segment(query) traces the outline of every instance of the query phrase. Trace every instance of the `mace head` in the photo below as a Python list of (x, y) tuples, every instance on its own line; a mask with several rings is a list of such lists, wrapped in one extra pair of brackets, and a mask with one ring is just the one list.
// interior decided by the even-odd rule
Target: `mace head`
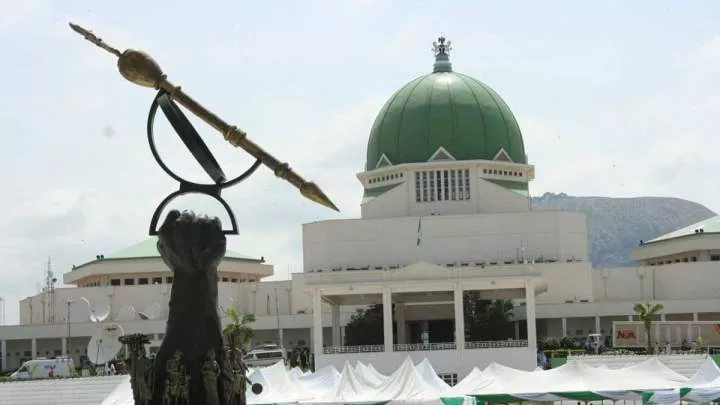
[(131, 82), (141, 86), (158, 89), (165, 77), (158, 63), (148, 54), (142, 51), (129, 49), (123, 52), (119, 57), (118, 62), (118, 68), (122, 76)]

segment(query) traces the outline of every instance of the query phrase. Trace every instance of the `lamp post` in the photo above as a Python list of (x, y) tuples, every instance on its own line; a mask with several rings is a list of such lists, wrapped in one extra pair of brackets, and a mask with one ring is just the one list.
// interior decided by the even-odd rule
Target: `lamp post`
[(70, 308), (73, 301), (72, 299), (68, 299), (67, 302), (67, 314), (66, 318), (67, 324), (67, 345), (66, 343), (68, 357), (72, 358), (71, 345), (71, 331), (70, 312)]

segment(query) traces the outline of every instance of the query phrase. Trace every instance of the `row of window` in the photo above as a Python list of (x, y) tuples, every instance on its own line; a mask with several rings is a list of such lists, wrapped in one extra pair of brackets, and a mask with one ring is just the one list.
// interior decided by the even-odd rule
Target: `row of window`
[(483, 174), (498, 175), (517, 177), (523, 177), (523, 172), (519, 171), (506, 170), (490, 169), (484, 168), (483, 170)]
[(461, 201), (470, 200), (470, 176), (469, 169), (459, 169), (455, 170), (438, 170), (415, 172), (415, 184), (416, 202), (453, 201)]
[[(151, 278), (145, 277), (136, 278), (116, 279), (110, 279), (110, 286), (121, 286), (119, 285), (131, 286), (135, 285), (137, 279), (137, 285), (162, 284), (163, 280), (163, 277), (155, 277)], [(222, 282), (229, 282), (233, 283), (244, 282), (247, 280), (240, 280), (237, 278), (222, 277), (220, 280)], [(164, 278), (166, 284), (172, 284), (173, 280), (173, 276), (169, 276)]]
[(400, 172), (401, 173), (393, 173), (385, 175), (372, 178), (367, 181), (371, 184), (402, 178), (404, 177), (404, 173)]
[[(697, 258), (696, 256), (693, 256), (689, 257), (677, 258), (673, 260), (662, 260), (655, 262), (648, 262), (648, 265), (655, 265), (659, 266), (665, 264), (681, 263), (681, 262), (685, 263), (690, 262), (697, 262)], [(720, 256), (711, 256), (711, 260), (716, 261), (720, 260)], [(712, 258), (715, 257), (715, 259)]]

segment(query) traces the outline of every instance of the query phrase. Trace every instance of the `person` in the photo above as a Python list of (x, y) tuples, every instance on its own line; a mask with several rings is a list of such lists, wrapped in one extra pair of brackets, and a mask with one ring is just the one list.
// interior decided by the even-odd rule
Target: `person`
[(689, 344), (687, 339), (683, 339), (682, 343), (681, 344), (681, 350), (684, 351), (689, 351), (691, 348)]
[(116, 373), (116, 368), (114, 362), (111, 362), (109, 367), (110, 375), (115, 375)]
[(49, 378), (53, 378), (55, 375), (55, 371), (54, 373), (55, 366), (50, 366), (49, 373)]
[(672, 347), (668, 340), (666, 341), (664, 349), (665, 354), (672, 354)]

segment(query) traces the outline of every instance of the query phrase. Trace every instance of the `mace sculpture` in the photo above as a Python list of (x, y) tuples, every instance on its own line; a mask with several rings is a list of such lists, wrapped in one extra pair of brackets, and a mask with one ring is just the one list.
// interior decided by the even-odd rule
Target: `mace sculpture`
[[(153, 157), (165, 172), (180, 183), (179, 190), (166, 197), (157, 207), (150, 222), (149, 233), (158, 237), (157, 247), (165, 263), (174, 274), (165, 336), (155, 359), (148, 358), (145, 348), (151, 337), (143, 334), (126, 335), (120, 339), (129, 349), (128, 365), (136, 405), (245, 405), (246, 388), (249, 384), (256, 395), (262, 391), (262, 386), (246, 380), (246, 368), (233, 336), (226, 336), (228, 347), (224, 344), (218, 307), (218, 285), (217, 268), (226, 251), (226, 234), (238, 234), (238, 226), (231, 208), (221, 196), (221, 191), (246, 179), (264, 164), (276, 175), (297, 187), (306, 198), (333, 209), (338, 209), (314, 183), (307, 181), (249, 139), (244, 131), (227, 123), (201, 105), (176, 86), (170, 83), (155, 60), (145, 52), (129, 49), (122, 52), (109, 46), (91, 32), (70, 22), (70, 27), (89, 41), (118, 57), (118, 67), (122, 76), (133, 83), (158, 90), (150, 108), (147, 125), (148, 140)], [(154, 120), (159, 107), (182, 141), (212, 180), (212, 184), (200, 184), (188, 181), (175, 174), (162, 160), (155, 146), (154, 135)], [(221, 133), (229, 143), (244, 150), (257, 160), (240, 176), (229, 180), (204, 142), (176, 103), (181, 105)], [(158, 228), (160, 214), (175, 197), (187, 193), (198, 193), (210, 196), (222, 204), (230, 219), (230, 229), (224, 231), (219, 219), (172, 210)]]

